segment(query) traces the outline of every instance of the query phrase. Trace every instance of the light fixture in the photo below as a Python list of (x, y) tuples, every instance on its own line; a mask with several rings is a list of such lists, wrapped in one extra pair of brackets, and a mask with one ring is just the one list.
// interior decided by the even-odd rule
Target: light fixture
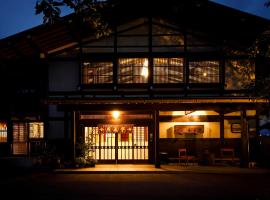
[(204, 78), (205, 77), (208, 75), (205, 71), (203, 74)]
[(194, 112), (193, 110), (185, 110), (185, 115), (188, 115)]
[(145, 59), (144, 61), (142, 70), (141, 75), (145, 77), (146, 79), (148, 77), (149, 71), (148, 73), (148, 68), (149, 62), (148, 64), (148, 59)]
[(118, 119), (120, 116), (120, 112), (118, 111), (114, 111), (113, 110), (112, 115), (114, 119)]

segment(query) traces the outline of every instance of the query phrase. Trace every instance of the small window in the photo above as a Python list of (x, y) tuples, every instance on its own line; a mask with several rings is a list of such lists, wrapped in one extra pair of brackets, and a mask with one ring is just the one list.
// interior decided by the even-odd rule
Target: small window
[(217, 61), (191, 61), (193, 62), (189, 62), (189, 82), (192, 83), (219, 83), (219, 62)]
[(7, 141), (7, 123), (3, 122), (0, 122), (0, 143), (6, 143)]
[(13, 123), (13, 154), (16, 155), (26, 155), (27, 153), (27, 123)]
[(83, 84), (105, 84), (112, 83), (113, 81), (113, 63), (111, 62), (91, 62), (93, 63), (88, 62), (84, 62), (82, 72), (83, 72), (82, 76)]
[(118, 79), (118, 83), (123, 84), (142, 83), (148, 83), (148, 59), (146, 58), (120, 58), (119, 60)]
[(154, 78), (153, 76), (154, 83), (182, 83), (183, 81), (183, 59), (181, 58), (154, 58), (153, 62), (154, 68), (153, 67)]
[(32, 139), (40, 139), (44, 138), (44, 127), (43, 122), (30, 122), (29, 125), (29, 138)]

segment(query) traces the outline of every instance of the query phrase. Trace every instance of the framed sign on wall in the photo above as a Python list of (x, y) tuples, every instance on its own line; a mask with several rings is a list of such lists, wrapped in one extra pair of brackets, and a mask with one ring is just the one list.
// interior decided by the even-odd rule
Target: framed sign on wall
[(241, 124), (239, 123), (232, 123), (231, 126), (231, 132), (234, 133), (240, 133), (241, 131)]
[(179, 135), (188, 134), (192, 134), (194, 135), (199, 134), (203, 134), (204, 132), (204, 125), (175, 125), (174, 128), (174, 133)]

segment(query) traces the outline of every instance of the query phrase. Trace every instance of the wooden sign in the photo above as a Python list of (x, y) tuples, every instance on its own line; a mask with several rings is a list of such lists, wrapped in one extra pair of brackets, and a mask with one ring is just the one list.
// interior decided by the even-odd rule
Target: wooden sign
[(204, 125), (175, 125), (174, 128), (174, 133), (177, 134), (181, 134), (179, 135), (186, 134), (203, 134), (204, 132)]

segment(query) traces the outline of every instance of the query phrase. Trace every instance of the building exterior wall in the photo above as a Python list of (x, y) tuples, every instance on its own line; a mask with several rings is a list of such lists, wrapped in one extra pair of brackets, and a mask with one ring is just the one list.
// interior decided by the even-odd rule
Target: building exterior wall
[[(125, 127), (131, 124), (137, 127), (147, 127), (147, 162), (159, 164), (159, 152), (168, 152), (170, 156), (177, 156), (179, 147), (187, 148), (189, 153), (199, 156), (206, 148), (218, 156), (220, 148), (229, 147), (234, 148), (239, 158), (248, 145), (249, 133), (253, 138), (257, 138), (258, 118), (256, 103), (249, 100), (246, 87), (255, 81), (256, 75), (256, 60), (251, 58), (238, 49), (227, 50), (238, 45), (238, 41), (227, 41), (227, 36), (222, 33), (211, 35), (211, 31), (207, 30), (203, 26), (193, 30), (188, 24), (182, 24), (169, 18), (155, 17), (150, 16), (146, 17), (136, 16), (114, 22), (114, 33), (107, 37), (96, 39), (93, 35), (83, 38), (80, 44), (72, 49), (68, 49), (45, 59), (47, 64), (47, 75), (43, 80), (47, 85), (43, 89), (43, 101), (39, 102), (47, 112), (35, 114), (29, 112), (29, 116), (11, 116), (7, 121), (9, 132), (8, 144), (12, 147), (16, 135), (14, 127), (17, 123), (23, 123), (27, 138), (29, 134), (28, 123), (38, 121), (44, 122), (45, 137), (40, 139), (58, 146), (58, 153), (67, 154), (74, 159), (76, 155), (76, 143), (84, 142), (86, 132), (95, 128), (99, 130), (98, 134), (103, 134), (95, 148), (100, 152), (104, 152), (107, 147), (106, 133), (100, 133), (100, 127), (112, 125), (116, 128), (121, 125)], [(128, 140), (134, 142), (134, 138), (130, 140), (120, 134), (109, 131), (111, 139), (109, 155)], [(135, 162), (134, 151), (139, 152), (136, 146), (127, 144), (124, 149), (132, 148), (133, 152), (129, 150), (127, 162)], [(112, 121), (112, 117), (110, 113), (115, 110), (126, 113), (122, 117), (123, 122)], [(98, 153), (100, 159), (110, 161), (119, 156), (117, 154), (103, 157)], [(28, 90), (22, 89), (18, 91), (24, 95)], [(140, 118), (144, 114), (152, 116), (148, 118)], [(71, 51), (75, 52), (75, 56), (69, 56)], [(31, 154), (29, 144), (27, 154)], [(27, 144), (33, 142), (27, 139)], [(139, 148), (146, 149), (143, 145)], [(14, 115), (20, 115), (19, 111)], [(111, 145), (114, 140), (115, 146)]]
[(62, 62), (63, 61), (58, 61), (56, 62), (50, 62), (49, 65), (49, 69), (48, 78), (49, 90), (50, 92), (61, 91), (63, 92), (68, 91), (76, 91), (78, 90), (79, 80), (79, 66), (78, 61), (76, 62), (68, 61)]

